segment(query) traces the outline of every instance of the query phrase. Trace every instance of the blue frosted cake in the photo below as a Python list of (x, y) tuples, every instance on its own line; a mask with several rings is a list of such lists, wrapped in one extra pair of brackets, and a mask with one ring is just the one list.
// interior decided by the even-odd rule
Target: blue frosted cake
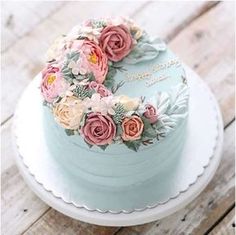
[(150, 38), (147, 33), (130, 20), (123, 18), (110, 19), (89, 20), (73, 28), (68, 34), (58, 38), (49, 50), (47, 64), (42, 73), (41, 91), (44, 101), (44, 117), (45, 137), (52, 154), (68, 173), (93, 185), (105, 187), (115, 191), (125, 188), (143, 184), (156, 175), (159, 171), (168, 170), (168, 165), (173, 160), (179, 157), (184, 144), (188, 109), (188, 90), (184, 70), (179, 60), (166, 46), (164, 42), (159, 39)]

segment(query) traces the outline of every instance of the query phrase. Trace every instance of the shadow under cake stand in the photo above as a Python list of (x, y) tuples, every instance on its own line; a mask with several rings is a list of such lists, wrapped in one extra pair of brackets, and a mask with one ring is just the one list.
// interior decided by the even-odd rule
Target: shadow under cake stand
[[(214, 96), (204, 82), (192, 70), (185, 66), (187, 80), (190, 88), (188, 131), (183, 153), (180, 162), (177, 176), (166, 182), (171, 188), (173, 184), (175, 189), (164, 199), (156, 200), (156, 204), (148, 205), (143, 208), (137, 208), (131, 211), (104, 211), (94, 208), (90, 208), (85, 205), (81, 205), (79, 201), (71, 199), (67, 189), (64, 185), (63, 187), (54, 179), (56, 174), (60, 174), (46, 164), (50, 164), (45, 156), (47, 153), (43, 151), (45, 142), (37, 140), (37, 135), (41, 127), (39, 123), (43, 121), (37, 119), (38, 123), (34, 123), (34, 130), (31, 128), (28, 120), (29, 112), (33, 112), (34, 104), (38, 100), (40, 73), (31, 83), (25, 91), (20, 100), (15, 113), (13, 128), (14, 138), (14, 145), (16, 152), (16, 161), (19, 169), (24, 179), (32, 190), (45, 202), (52, 207), (64, 214), (76, 219), (86, 222), (94, 224), (110, 226), (127, 226), (141, 224), (160, 219), (173, 213), (186, 205), (196, 197), (206, 186), (212, 178), (219, 164), (221, 156), (223, 141), (223, 124), (221, 114), (217, 103)], [(159, 191), (158, 183), (152, 186)], [(32, 138), (36, 138), (37, 144), (33, 144)], [(33, 117), (37, 118), (34, 112)], [(43, 165), (45, 167), (38, 167)]]

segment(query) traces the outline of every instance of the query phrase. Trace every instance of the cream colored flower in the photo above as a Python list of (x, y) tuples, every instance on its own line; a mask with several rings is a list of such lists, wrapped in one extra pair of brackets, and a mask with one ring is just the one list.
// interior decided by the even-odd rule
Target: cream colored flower
[(122, 95), (118, 97), (117, 98), (117, 102), (120, 102), (124, 107), (126, 111), (135, 111), (138, 107), (140, 103), (140, 99), (138, 98), (131, 98), (127, 96), (123, 95)]
[(118, 21), (121, 25), (122, 23), (126, 25), (132, 34), (135, 40), (136, 38), (136, 40), (140, 39), (143, 34), (143, 30), (137, 25), (136, 24), (132, 19), (121, 17), (122, 18), (118, 18)]
[(140, 28), (136, 25), (132, 25), (131, 27), (131, 31), (133, 34), (135, 39), (137, 40), (141, 38), (143, 34), (143, 32), (141, 28)]
[(56, 122), (64, 128), (74, 130), (79, 129), (81, 120), (83, 116), (85, 107), (84, 106), (82, 100), (81, 100), (74, 96), (66, 96), (58, 103), (56, 105), (53, 109), (53, 112)]
[(67, 38), (71, 40), (74, 40), (78, 38), (79, 36), (88, 38), (89, 40), (94, 41), (97, 43), (98, 43), (98, 39), (101, 33), (102, 28), (95, 28), (88, 26), (83, 26), (77, 25), (79, 26), (76, 26), (68, 33)]
[(64, 45), (65, 47), (66, 43), (65, 37), (61, 36), (62, 37), (58, 37), (52, 44), (46, 53), (46, 58), (49, 62), (50, 61), (59, 57), (62, 55), (62, 51), (64, 50)]

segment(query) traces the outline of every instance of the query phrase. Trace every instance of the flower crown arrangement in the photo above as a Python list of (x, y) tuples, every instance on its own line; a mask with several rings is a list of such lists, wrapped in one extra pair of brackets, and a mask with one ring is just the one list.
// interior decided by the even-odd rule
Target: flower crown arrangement
[[(46, 67), (42, 70), (41, 92), (44, 99), (44, 104), (52, 110), (55, 120), (60, 126), (64, 128), (67, 135), (81, 135), (86, 143), (91, 147), (95, 145), (104, 150), (107, 146), (113, 143), (120, 143), (124, 144), (131, 149), (137, 151), (141, 145), (148, 145), (153, 143), (153, 139), (158, 139), (165, 136), (173, 126), (171, 114), (176, 114), (177, 109), (172, 102), (170, 107), (171, 97), (167, 94), (160, 94), (158, 98), (158, 102), (156, 107), (149, 103), (144, 103), (144, 98), (132, 98), (123, 95), (119, 96), (115, 96), (115, 92), (124, 84), (120, 83), (116, 84), (115, 75), (118, 70), (122, 70), (122, 63), (131, 64), (135, 64), (142, 61), (154, 59), (160, 52), (166, 49), (165, 44), (160, 40), (151, 40), (148, 36), (145, 31), (141, 30), (132, 20), (124, 18), (118, 18), (114, 19), (109, 19), (89, 20), (80, 25), (73, 28), (68, 34), (58, 38), (48, 51), (47, 55), (48, 59)], [(185, 94), (181, 88), (175, 100), (176, 107), (182, 100), (181, 94)]]

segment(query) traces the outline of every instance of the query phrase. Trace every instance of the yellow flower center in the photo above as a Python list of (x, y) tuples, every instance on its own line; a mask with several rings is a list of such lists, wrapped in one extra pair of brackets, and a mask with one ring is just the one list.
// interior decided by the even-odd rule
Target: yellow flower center
[(94, 64), (98, 63), (97, 62), (97, 56), (94, 52), (93, 54), (91, 54), (89, 58), (89, 62), (93, 63)]
[(51, 74), (48, 78), (47, 83), (48, 81), (49, 86), (50, 85), (54, 82), (56, 78), (55, 74)]

